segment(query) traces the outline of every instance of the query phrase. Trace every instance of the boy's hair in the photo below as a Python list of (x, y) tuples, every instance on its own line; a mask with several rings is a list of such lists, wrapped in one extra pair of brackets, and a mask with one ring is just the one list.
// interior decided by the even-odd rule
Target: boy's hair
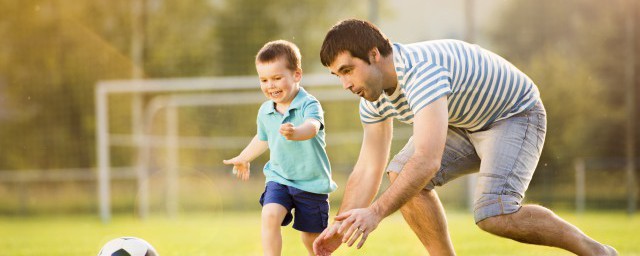
[(326, 35), (320, 51), (320, 56), (322, 64), (327, 67), (331, 65), (337, 56), (343, 52), (348, 52), (354, 57), (361, 59), (370, 65), (368, 54), (374, 47), (377, 48), (382, 56), (386, 56), (392, 52), (391, 44), (388, 38), (374, 25), (368, 21), (353, 19), (347, 19), (340, 22), (333, 26)]
[(287, 64), (287, 68), (292, 71), (301, 70), (301, 56), (299, 48), (295, 44), (285, 40), (277, 40), (266, 43), (259, 51), (256, 56), (255, 63), (265, 63), (274, 61), (279, 58), (283, 58)]

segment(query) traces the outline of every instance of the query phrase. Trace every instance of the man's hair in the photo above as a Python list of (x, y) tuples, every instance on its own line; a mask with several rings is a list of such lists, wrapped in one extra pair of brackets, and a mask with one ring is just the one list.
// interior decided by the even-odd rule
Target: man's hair
[(368, 54), (373, 48), (377, 48), (382, 56), (386, 56), (392, 52), (391, 44), (388, 38), (374, 25), (368, 21), (353, 19), (348, 19), (339, 22), (330, 29), (325, 38), (321, 48), (320, 55), (321, 61), (324, 66), (330, 66), (338, 55), (344, 52), (348, 52), (354, 57), (361, 59), (370, 65)]
[(266, 63), (275, 61), (280, 58), (286, 61), (288, 70), (295, 71), (301, 68), (301, 56), (299, 48), (294, 44), (288, 41), (284, 40), (277, 40), (266, 43), (259, 51), (256, 56), (256, 63)]

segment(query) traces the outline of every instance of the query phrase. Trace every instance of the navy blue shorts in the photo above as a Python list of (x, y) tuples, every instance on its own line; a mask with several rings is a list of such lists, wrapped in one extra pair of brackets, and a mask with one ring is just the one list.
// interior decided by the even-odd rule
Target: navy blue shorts
[[(294, 220), (293, 228), (300, 231), (312, 233), (320, 233), (328, 226), (329, 207), (328, 194), (317, 194), (301, 190), (291, 186), (283, 185), (273, 181), (269, 181), (266, 185), (263, 193), (260, 199), (260, 204), (264, 206), (265, 204), (274, 203), (280, 204), (287, 209), (287, 213), (281, 225), (286, 226)], [(295, 209), (294, 214), (291, 213), (292, 209)]]

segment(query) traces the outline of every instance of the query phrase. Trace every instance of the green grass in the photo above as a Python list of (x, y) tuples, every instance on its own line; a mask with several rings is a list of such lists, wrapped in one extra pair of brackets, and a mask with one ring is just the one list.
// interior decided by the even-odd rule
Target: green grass
[[(175, 220), (168, 220), (162, 216), (155, 216), (143, 221), (137, 219), (132, 216), (117, 216), (108, 224), (103, 224), (94, 216), (62, 216), (21, 218), (15, 217), (0, 217), (0, 255), (16, 256), (25, 255), (36, 255), (40, 256), (53, 255), (77, 256), (96, 255), (102, 245), (112, 238), (123, 236), (138, 236), (152, 243), (162, 256), (181, 255), (261, 255), (260, 236), (260, 212), (219, 212), (208, 214), (183, 214)], [(469, 213), (449, 212), (448, 219), (452, 238), (458, 255), (573, 255), (564, 251), (552, 248), (522, 244), (490, 235), (479, 230), (473, 223), (473, 218)], [(612, 245), (617, 248), (622, 255), (640, 255), (640, 247), (637, 234), (640, 229), (640, 217), (631, 218), (622, 213), (590, 213), (578, 216), (561, 212), (559, 215), (580, 228), (595, 239)], [(424, 249), (400, 215), (396, 213), (383, 221), (378, 228), (370, 237), (363, 249), (357, 250), (353, 248), (342, 247), (336, 255), (425, 255)], [(285, 227), (283, 233), (284, 246), (282, 255), (305, 255), (306, 251), (300, 241), (299, 233), (290, 227)]]

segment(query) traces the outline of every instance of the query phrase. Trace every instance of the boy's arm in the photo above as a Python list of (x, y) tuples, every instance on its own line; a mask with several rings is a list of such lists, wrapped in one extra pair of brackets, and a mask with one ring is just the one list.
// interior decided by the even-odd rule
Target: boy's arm
[(234, 165), (234, 173), (239, 178), (246, 181), (249, 177), (250, 171), (249, 173), (250, 162), (266, 151), (268, 148), (268, 143), (259, 139), (257, 134), (243, 151), (237, 156), (231, 159), (227, 160), (223, 160), (223, 163), (226, 164)]
[(307, 140), (312, 138), (316, 136), (321, 127), (320, 121), (311, 118), (306, 120), (301, 126), (295, 127), (290, 123), (286, 123), (281, 125), (280, 132), (286, 139), (291, 140), (298, 141)]

